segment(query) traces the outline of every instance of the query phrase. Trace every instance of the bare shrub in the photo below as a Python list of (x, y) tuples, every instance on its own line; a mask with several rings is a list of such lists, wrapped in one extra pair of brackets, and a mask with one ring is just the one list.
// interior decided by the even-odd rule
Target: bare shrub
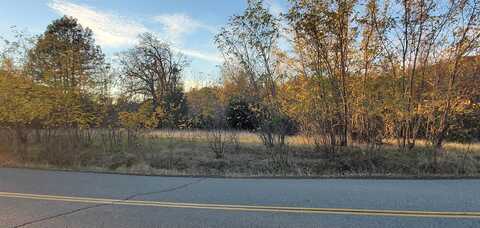
[(120, 129), (116, 128), (106, 128), (108, 129), (98, 130), (100, 131), (99, 136), (100, 144), (102, 148), (103, 153), (107, 154), (108, 153), (117, 152), (121, 150), (122, 141), (124, 137), (124, 133), (125, 132)]
[(232, 145), (235, 152), (239, 152), (240, 150), (240, 140), (239, 136), (238, 131), (232, 131), (228, 133), (228, 142)]
[(217, 159), (222, 159), (224, 158), (225, 150), (225, 146), (227, 141), (226, 132), (222, 129), (215, 129), (216, 128), (213, 129), (207, 133), (207, 137), (209, 145), (210, 148), (215, 155), (216, 160)]
[(266, 149), (266, 152), (270, 159), (271, 168), (273, 172), (278, 173), (283, 173), (285, 174), (290, 166), (289, 163), (289, 149), (286, 140), (290, 130), (287, 122), (287, 118), (279, 113), (274, 111), (268, 112), (264, 112), (265, 117), (261, 118), (263, 119), (258, 132), (258, 136), (261, 140)]

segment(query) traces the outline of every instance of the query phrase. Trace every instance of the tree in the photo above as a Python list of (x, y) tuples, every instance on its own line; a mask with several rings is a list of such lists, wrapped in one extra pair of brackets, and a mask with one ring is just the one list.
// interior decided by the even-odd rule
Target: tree
[[(436, 92), (432, 98), (439, 105), (435, 105), (433, 111), (439, 113), (439, 118), (432, 119), (432, 141), (435, 148), (435, 156), (442, 151), (442, 146), (452, 122), (452, 117), (459, 108), (465, 113), (466, 107), (461, 107), (465, 102), (470, 103), (469, 100), (476, 95), (478, 88), (473, 90), (468, 90), (469, 87), (459, 87), (458, 80), (462, 78), (462, 75), (467, 77), (472, 75), (468, 71), (468, 64), (474, 63), (474, 66), (478, 64), (478, 58), (471, 58), (471, 55), (477, 55), (480, 47), (480, 1), (476, 0), (464, 0), (456, 2), (450, 2), (447, 5), (451, 16), (450, 17), (444, 33), (439, 34), (442, 41), (447, 40), (446, 45), (441, 51), (447, 51), (446, 53), (440, 52), (438, 56), (442, 56), (439, 63), (443, 63), (446, 67), (445, 71), (437, 73), (438, 77), (445, 76), (445, 88), (438, 84), (435, 88)], [(470, 105), (470, 109), (475, 109), (475, 105)], [(477, 77), (472, 83), (479, 79)], [(477, 70), (474, 75), (479, 73)]]
[[(216, 37), (216, 42), (218, 47), (222, 52), (227, 60), (226, 64), (239, 64), (242, 68), (241, 73), (246, 73), (250, 88), (248, 91), (253, 91), (253, 98), (260, 107), (258, 109), (264, 112), (260, 120), (257, 131), (260, 138), (264, 143), (268, 150), (272, 151), (271, 143), (274, 141), (266, 142), (265, 139), (273, 139), (272, 137), (264, 137), (265, 135), (272, 136), (280, 136), (274, 139), (284, 139), (286, 130), (279, 120), (283, 115), (279, 106), (277, 96), (277, 87), (283, 75), (279, 70), (281, 53), (277, 46), (279, 35), (279, 20), (271, 14), (264, 4), (262, 0), (249, 0), (246, 8), (243, 14), (233, 16), (227, 25), (221, 29), (220, 33)], [(284, 145), (283, 140), (275, 140), (274, 143), (283, 148)]]
[(239, 64), (248, 76), (249, 85), (256, 96), (261, 99), (266, 98), (272, 101), (276, 95), (276, 84), (279, 76), (277, 73), (278, 59), (276, 58), (277, 44), (279, 36), (279, 22), (263, 5), (263, 0), (248, 0), (248, 5), (243, 14), (231, 17), (228, 24), (220, 30), (215, 39), (216, 44), (222, 52), (228, 63), (233, 64)]
[(34, 79), (53, 87), (61, 87), (65, 90), (76, 89), (86, 90), (94, 85), (97, 75), (103, 72), (105, 65), (104, 55), (99, 47), (95, 43), (92, 31), (88, 28), (84, 28), (72, 17), (65, 16), (54, 21), (49, 25), (43, 35), (39, 37), (34, 48), (29, 53), (29, 61), (27, 66), (30, 73)]
[(478, 40), (479, 36), (478, 23), (479, 2), (475, 0), (447, 1), (423, 0), (397, 1), (387, 7), (389, 16), (392, 22), (391, 27), (382, 43), (384, 54), (388, 63), (383, 70), (384, 74), (391, 74), (390, 80), (397, 82), (387, 90), (393, 94), (394, 99), (388, 108), (392, 114), (387, 121), (392, 123), (393, 134), (398, 140), (399, 147), (405, 150), (411, 149), (415, 146), (415, 142), (423, 131), (424, 137), (432, 139), (432, 143), (440, 152), (442, 142), (447, 133), (449, 124), (449, 116), (453, 114), (457, 103), (461, 103), (465, 94), (463, 89), (458, 86), (458, 79), (465, 65), (467, 56), (478, 54)]
[[(330, 138), (331, 145), (338, 145), (346, 146), (348, 142), (351, 114), (349, 109), (351, 92), (349, 88), (349, 79), (351, 75), (353, 46), (356, 36), (356, 30), (353, 26), (354, 13), (353, 11), (357, 1), (353, 0), (339, 0), (331, 1), (309, 0), (301, 0), (299, 1), (291, 1), (292, 5), (287, 16), (289, 22), (294, 31), (295, 36), (294, 38), (296, 54), (302, 62), (300, 72), (309, 78), (313, 79), (318, 88), (314, 89), (321, 94), (312, 94), (312, 96), (321, 98), (318, 102), (317, 106), (325, 105), (326, 107), (319, 111), (325, 113), (325, 119), (321, 122), (330, 123), (322, 129), (318, 129), (318, 134), (327, 134)], [(328, 133), (323, 130), (327, 129)]]
[(92, 109), (92, 98), (91, 94), (97, 85), (99, 76), (105, 73), (108, 66), (105, 62), (103, 54), (99, 46), (95, 45), (92, 31), (88, 28), (84, 28), (72, 17), (65, 16), (52, 22), (47, 28), (43, 35), (39, 37), (34, 46), (28, 53), (28, 61), (26, 67), (26, 71), (35, 83), (41, 84), (47, 86), (56, 95), (49, 99), (54, 103), (54, 107), (47, 122), (50, 127), (72, 127), (77, 126), (88, 127), (96, 123), (96, 115)]
[(162, 42), (152, 34), (146, 33), (139, 36), (140, 41), (136, 46), (120, 54), (121, 74), (121, 78), (124, 84), (125, 92), (138, 99), (145, 99), (151, 101), (151, 108), (152, 112), (163, 112), (169, 116), (161, 121), (160, 125), (171, 127), (178, 127), (184, 119), (186, 112), (186, 106), (181, 79), (182, 72), (187, 65), (187, 61), (183, 55), (173, 52), (168, 44)]
[(0, 127), (13, 131), (14, 138), (14, 144), (16, 148), (26, 146), (27, 142), (27, 135), (25, 131), (26, 127), (31, 127), (33, 122), (37, 120), (44, 120), (50, 112), (52, 107), (48, 100), (52, 94), (47, 87), (33, 83), (32, 80), (25, 76), (21, 70), (15, 70), (12, 64), (12, 61), (5, 59), (0, 67), (0, 105)]
[(193, 127), (198, 128), (210, 128), (214, 127), (223, 128), (225, 127), (225, 106), (221, 102), (219, 98), (219, 88), (215, 87), (205, 87), (200, 89), (193, 89), (187, 92), (186, 95), (188, 104), (188, 108), (190, 117), (189, 118)]
[(363, 9), (364, 12), (355, 20), (358, 26), (360, 36), (358, 40), (358, 48), (354, 51), (358, 53), (354, 55), (355, 63), (354, 72), (352, 76), (356, 79), (351, 81), (350, 89), (352, 94), (351, 108), (351, 125), (352, 139), (366, 144), (370, 146), (374, 146), (381, 143), (382, 139), (386, 137), (385, 126), (385, 122), (386, 116), (385, 111), (386, 104), (391, 98), (388, 92), (390, 90), (389, 75), (384, 72), (385, 63), (388, 58), (388, 51), (385, 50), (384, 43), (387, 38), (386, 34), (391, 26), (391, 19), (387, 13), (388, 4), (381, 4), (379, 0), (368, 0)]
[(249, 80), (249, 76), (239, 64), (229, 63), (225, 63), (221, 68), (221, 74), (222, 84), (220, 98), (223, 104), (226, 106), (232, 97), (241, 97), (239, 96), (249, 97), (253, 99), (256, 95), (256, 92), (254, 91), (254, 87), (250, 85)]
[(393, 27), (391, 37), (388, 41), (392, 56), (390, 69), (393, 74), (394, 79), (398, 79), (399, 85), (395, 89), (397, 91), (397, 111), (395, 133), (399, 140), (399, 146), (404, 149), (411, 149), (415, 144), (422, 118), (418, 111), (421, 104), (425, 99), (425, 92), (428, 66), (433, 64), (440, 59), (439, 51), (443, 49), (441, 41), (448, 32), (449, 21), (453, 19), (456, 9), (455, 3), (446, 5), (440, 4), (433, 0), (419, 0), (417, 1), (404, 1), (392, 6), (401, 9), (401, 14), (393, 20)]

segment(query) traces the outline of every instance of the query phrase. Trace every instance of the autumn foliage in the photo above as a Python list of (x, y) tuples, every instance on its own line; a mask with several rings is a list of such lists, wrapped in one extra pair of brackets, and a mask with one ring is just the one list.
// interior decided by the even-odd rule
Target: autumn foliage
[[(32, 131), (38, 132), (38, 141), (52, 140), (55, 136), (68, 138), (73, 146), (90, 143), (90, 129), (111, 129), (110, 136), (115, 139), (118, 130), (126, 130), (129, 139), (138, 136), (150, 129), (166, 128), (183, 129), (210, 129), (215, 131), (217, 158), (223, 158), (223, 130), (246, 130), (256, 134), (279, 170), (289, 166), (287, 136), (295, 134), (306, 135), (317, 150), (326, 150), (334, 159), (337, 152), (355, 145), (362, 145), (372, 150), (391, 144), (404, 154), (416, 149), (418, 141), (427, 141), (435, 163), (444, 151), (443, 146), (446, 141), (476, 142), (480, 141), (480, 54), (480, 0), (441, 1), (433, 0), (393, 1), (369, 0), (336, 0), (332, 1), (306, 0), (289, 1), (289, 9), (281, 15), (272, 15), (263, 0), (249, 0), (245, 12), (231, 17), (215, 38), (215, 43), (225, 58), (221, 68), (221, 82), (211, 86), (185, 91), (181, 81), (190, 60), (150, 33), (140, 35), (138, 44), (119, 54), (117, 63), (109, 62), (95, 41), (91, 30), (80, 25), (76, 19), (66, 16), (52, 22), (43, 34), (26, 42), (9, 42), (2, 55), (0, 71), (0, 128), (8, 133), (20, 151)], [(23, 49), (27, 50), (20, 54), (8, 52)]]

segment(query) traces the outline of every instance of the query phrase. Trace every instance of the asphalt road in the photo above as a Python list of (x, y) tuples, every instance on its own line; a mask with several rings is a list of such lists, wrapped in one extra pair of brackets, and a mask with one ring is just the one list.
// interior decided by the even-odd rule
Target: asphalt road
[(375, 180), (353, 179), (240, 179), (153, 177), (15, 169), (0, 168), (0, 227), (66, 227), (70, 228), (85, 227), (233, 227), (480, 227), (480, 180)]

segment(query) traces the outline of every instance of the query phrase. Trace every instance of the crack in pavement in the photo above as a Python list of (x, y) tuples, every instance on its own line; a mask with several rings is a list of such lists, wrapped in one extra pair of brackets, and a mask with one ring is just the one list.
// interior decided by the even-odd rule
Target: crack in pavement
[[(77, 213), (81, 211), (89, 210), (89, 209), (112, 205), (111, 203), (106, 203), (104, 204), (97, 204), (76, 209), (57, 214), (41, 218), (13, 226), (13, 228), (19, 228), (46, 221), (57, 218), (70, 215)], [(171, 192), (188, 187), (192, 185), (197, 184), (207, 179), (208, 178), (203, 178), (191, 182), (173, 187), (155, 191), (139, 193), (131, 195), (128, 196), (120, 200), (120, 202), (124, 202), (132, 199), (137, 197), (150, 195)]]

